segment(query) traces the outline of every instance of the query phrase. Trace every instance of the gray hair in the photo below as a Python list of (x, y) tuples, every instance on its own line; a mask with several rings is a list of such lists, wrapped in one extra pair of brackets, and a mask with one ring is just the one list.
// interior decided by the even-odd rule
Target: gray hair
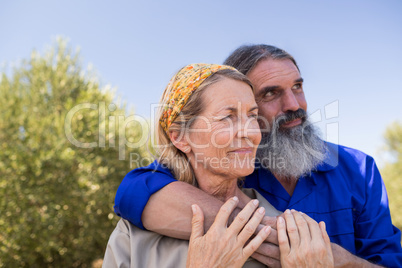
[(256, 66), (259, 61), (270, 58), (273, 59), (287, 59), (291, 60), (300, 72), (299, 68), (294, 58), (290, 54), (283, 50), (274, 46), (262, 44), (256, 45), (245, 45), (241, 46), (234, 51), (229, 56), (224, 62), (223, 64), (231, 66), (235, 68), (242, 73), (246, 75)]

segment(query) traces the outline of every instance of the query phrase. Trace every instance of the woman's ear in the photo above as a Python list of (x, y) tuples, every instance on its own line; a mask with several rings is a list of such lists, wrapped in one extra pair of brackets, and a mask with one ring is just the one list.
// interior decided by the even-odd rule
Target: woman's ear
[(169, 131), (169, 137), (175, 147), (184, 153), (188, 153), (191, 151), (191, 147), (187, 141), (187, 140), (184, 133), (176, 130), (171, 130), (173, 131)]

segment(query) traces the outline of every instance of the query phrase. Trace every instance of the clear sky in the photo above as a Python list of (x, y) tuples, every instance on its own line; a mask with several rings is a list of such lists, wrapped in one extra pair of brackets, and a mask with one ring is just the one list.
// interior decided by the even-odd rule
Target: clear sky
[(80, 47), (84, 64), (92, 63), (104, 83), (117, 87), (117, 93), (142, 116), (150, 118), (150, 104), (158, 101), (164, 88), (173, 74), (184, 65), (196, 62), (220, 63), (238, 46), (249, 43), (262, 43), (275, 45), (286, 50), (296, 58), (305, 82), (304, 86), (310, 113), (321, 113), (322, 122), (318, 124), (326, 137), (341, 144), (359, 149), (375, 157), (378, 162), (383, 162), (378, 150), (383, 144), (382, 135), (387, 125), (397, 120), (402, 121), (402, 0), (339, 0), (335, 1), (309, 0), (254, 0), (152, 1), (93, 1), (83, 0), (55, 1), (49, 0), (21, 1), (0, 1), (0, 63), (3, 68), (28, 57), (33, 49), (43, 52), (60, 35), (68, 38), (73, 47)]

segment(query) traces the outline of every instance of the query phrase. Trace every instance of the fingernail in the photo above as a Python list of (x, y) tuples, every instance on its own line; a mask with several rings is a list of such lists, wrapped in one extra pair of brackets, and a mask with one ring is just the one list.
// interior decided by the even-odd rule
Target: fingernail
[(264, 207), (260, 207), (258, 210), (258, 211), (260, 214), (264, 214), (265, 212), (265, 208)]
[(293, 212), (297, 212), (295, 211), (297, 210), (291, 209), (292, 214)]
[(284, 219), (282, 217), (278, 217), (277, 222), (278, 220), (278, 224), (283, 224), (284, 223)]
[(271, 228), (270, 226), (265, 226), (264, 229), (265, 234), (266, 233), (270, 232)]
[(237, 196), (234, 196), (233, 199), (234, 201), (238, 201), (239, 200)]
[(254, 201), (253, 199), (253, 203), (256, 207), (259, 203), (259, 202), (256, 198)]
[(195, 205), (190, 206), (192, 207), (192, 211), (194, 215), (195, 214), (197, 209)]
[(285, 213), (290, 214), (291, 214), (291, 212), (288, 208), (285, 212)]

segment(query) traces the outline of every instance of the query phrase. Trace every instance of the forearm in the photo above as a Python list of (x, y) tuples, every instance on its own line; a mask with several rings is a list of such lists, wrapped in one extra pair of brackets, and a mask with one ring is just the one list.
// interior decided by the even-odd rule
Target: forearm
[(223, 202), (195, 187), (186, 183), (177, 181), (169, 184), (151, 196), (142, 214), (142, 221), (145, 228), (152, 231), (168, 236), (181, 239), (189, 239), (191, 232), (191, 222), (192, 216), (191, 205), (196, 204), (203, 210), (205, 219), (204, 224), (205, 231), (207, 231), (214, 221), (217, 214)]
[(331, 243), (332, 251), (333, 251), (334, 263), (335, 267), (339, 268), (344, 267), (362, 267), (366, 268), (377, 267), (383, 267), (369, 262), (352, 254), (340, 246), (334, 243)]

